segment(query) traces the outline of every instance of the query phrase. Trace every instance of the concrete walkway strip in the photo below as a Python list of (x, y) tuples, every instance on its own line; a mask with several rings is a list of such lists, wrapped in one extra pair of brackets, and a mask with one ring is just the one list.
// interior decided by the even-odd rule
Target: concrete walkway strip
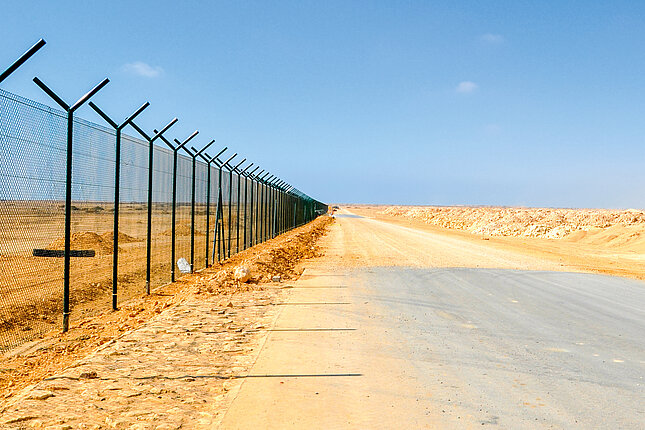
[[(242, 429), (261, 428), (265, 429), (382, 428), (424, 428), (419, 416), (410, 417), (406, 410), (417, 400), (412, 398), (418, 390), (409, 379), (400, 373), (400, 361), (378, 351), (389, 343), (386, 338), (378, 341), (374, 336), (382, 330), (373, 326), (365, 334), (360, 323), (370, 311), (363, 302), (353, 300), (361, 289), (316, 289), (327, 283), (330, 276), (337, 278), (338, 284), (344, 286), (355, 280), (346, 272), (330, 272), (318, 268), (306, 270), (299, 280), (289, 292), (289, 302), (308, 302), (349, 303), (349, 306), (283, 307), (252, 370), (251, 374), (282, 375), (278, 377), (246, 379), (223, 418), (220, 429)], [(343, 329), (328, 330), (324, 327), (348, 327)], [(293, 327), (303, 327), (296, 335)]]

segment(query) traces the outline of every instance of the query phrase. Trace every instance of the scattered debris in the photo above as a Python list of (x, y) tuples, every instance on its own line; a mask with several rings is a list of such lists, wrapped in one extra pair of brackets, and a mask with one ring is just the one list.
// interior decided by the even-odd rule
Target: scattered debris
[(250, 269), (248, 267), (244, 266), (240, 266), (236, 268), (234, 273), (234, 277), (238, 282), (242, 283), (246, 283), (250, 279), (251, 275)]
[(88, 372), (84, 372), (79, 375), (79, 379), (94, 379), (98, 378), (97, 372), (95, 371), (92, 371)]
[(27, 398), (33, 400), (47, 400), (45, 399), (55, 396), (53, 395), (55, 394), (50, 391), (44, 390), (33, 390)]
[(190, 264), (186, 259), (182, 257), (177, 261), (177, 265), (181, 273), (191, 273), (191, 268)]

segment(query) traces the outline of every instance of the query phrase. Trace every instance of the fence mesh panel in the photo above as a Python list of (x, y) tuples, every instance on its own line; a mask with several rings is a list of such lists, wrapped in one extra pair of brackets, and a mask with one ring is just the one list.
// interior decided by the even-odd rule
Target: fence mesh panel
[(169, 252), (171, 244), (171, 228), (173, 161), (173, 152), (166, 148), (155, 146), (153, 157), (153, 184), (151, 236), (152, 245), (151, 250), (151, 286), (164, 284), (170, 282), (172, 265)]
[[(121, 142), (121, 159), (118, 243), (119, 250), (118, 269), (119, 302), (126, 300), (132, 296), (140, 293), (145, 290), (146, 274), (146, 263), (147, 212), (148, 154), (149, 148), (148, 144), (140, 140), (124, 135)], [(113, 226), (109, 229), (113, 232)]]
[[(113, 247), (112, 235), (114, 210), (115, 132), (75, 117), (74, 125), (72, 183), (71, 250), (95, 250), (95, 256), (90, 258), (72, 258), (70, 268), (70, 304), (72, 321), (99, 308), (108, 308), (111, 303), (111, 275)], [(54, 247), (59, 250), (64, 250), (65, 236), (60, 236), (56, 241)]]
[(0, 319), (0, 349), (6, 349), (30, 339), (56, 326), (61, 320), (62, 304), (61, 299), (63, 272), (63, 263), (61, 259), (50, 259), (32, 256), (33, 249), (50, 247), (64, 232), (64, 205), (66, 169), (66, 136), (67, 124), (65, 116), (45, 106), (0, 90), (0, 217)]
[[(192, 166), (192, 160), (184, 155), (178, 155), (177, 166), (176, 203), (176, 219), (175, 223), (176, 237), (176, 250), (175, 261), (183, 258), (190, 263), (190, 245), (191, 223), (191, 212)], [(176, 279), (183, 274), (175, 266)]]
[(195, 215), (194, 213), (195, 223), (194, 252), (194, 269), (199, 270), (205, 267), (206, 224), (206, 209), (207, 175), (208, 167), (205, 163), (197, 162), (195, 172)]

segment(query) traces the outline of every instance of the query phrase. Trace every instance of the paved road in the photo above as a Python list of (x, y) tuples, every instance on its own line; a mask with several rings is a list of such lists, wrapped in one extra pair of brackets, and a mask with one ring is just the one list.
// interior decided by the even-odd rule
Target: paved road
[(340, 216), (326, 240), (327, 256), (313, 264), (289, 294), (249, 377), (244, 381), (222, 423), (222, 428), (480, 428), (487, 425), (502, 428), (578, 428), (645, 429), (645, 283), (619, 278), (590, 274), (520, 269), (549, 267), (545, 263), (488, 249), (485, 243), (474, 244), (353, 216)]

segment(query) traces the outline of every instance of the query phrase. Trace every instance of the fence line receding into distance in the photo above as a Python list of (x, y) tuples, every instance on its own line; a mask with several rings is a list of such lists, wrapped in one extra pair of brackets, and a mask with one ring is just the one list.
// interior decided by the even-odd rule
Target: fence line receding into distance
[[(69, 319), (79, 319), (99, 309), (117, 308), (120, 302), (174, 280), (179, 259), (187, 260), (183, 272), (198, 270), (231, 257), (236, 253), (310, 221), (328, 210), (326, 205), (313, 199), (259, 167), (227, 155), (226, 150), (206, 152), (212, 141), (200, 148), (195, 144), (197, 132), (181, 142), (167, 137), (177, 119), (148, 134), (134, 122), (148, 105), (144, 104), (122, 123), (118, 124), (94, 103), (89, 103), (110, 127), (98, 125), (78, 117), (73, 113), (106, 84), (106, 80), (70, 107), (39, 80), (35, 82), (64, 109), (58, 110), (0, 89), (0, 326), (0, 351), (9, 349), (56, 328), (68, 329)], [(46, 43), (42, 39), (0, 75), (3, 81)], [(129, 126), (141, 137), (136, 138), (122, 132)]]

